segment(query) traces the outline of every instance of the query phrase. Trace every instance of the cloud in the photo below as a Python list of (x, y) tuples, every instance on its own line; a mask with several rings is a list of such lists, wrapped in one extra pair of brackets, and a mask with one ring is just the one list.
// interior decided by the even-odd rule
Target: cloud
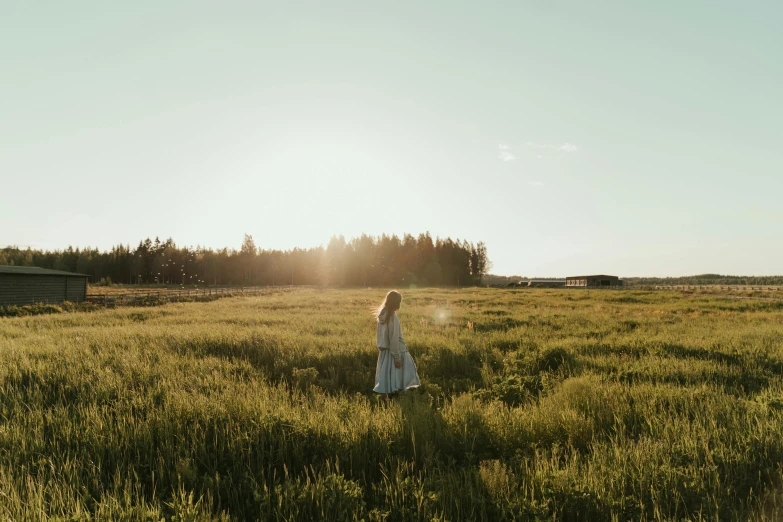
[(567, 142), (560, 145), (555, 145), (547, 143), (527, 141), (525, 144), (528, 147), (536, 149), (545, 150), (557, 150), (569, 153), (573, 153), (579, 151), (582, 146)]
[[(523, 144), (530, 148), (542, 151), (548, 150), (553, 151), (558, 151), (568, 153), (574, 153), (580, 151), (582, 147), (576, 144), (568, 142), (565, 142), (559, 145), (550, 143), (542, 142), (528, 141)], [(508, 162), (517, 160), (517, 157), (512, 150), (511, 146), (505, 143), (500, 143), (497, 145), (498, 149), (498, 158), (504, 162)], [(536, 154), (536, 158), (540, 160), (544, 158), (542, 154)]]
[(511, 152), (511, 147), (508, 145), (502, 143), (497, 145), (499, 150), (498, 156), (502, 161), (507, 162), (516, 160), (516, 156)]
[(528, 185), (540, 187), (546, 185), (542, 182), (538, 181), (531, 181), (527, 183), (529, 184)]

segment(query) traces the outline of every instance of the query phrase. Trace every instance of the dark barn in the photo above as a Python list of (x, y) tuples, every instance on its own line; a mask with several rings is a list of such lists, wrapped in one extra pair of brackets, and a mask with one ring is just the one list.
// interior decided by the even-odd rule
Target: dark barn
[(558, 288), (566, 286), (566, 280), (529, 280), (527, 284), (528, 287), (549, 288)]
[(623, 281), (616, 276), (606, 275), (589, 275), (587, 276), (574, 276), (566, 278), (566, 287), (586, 287), (590, 288), (595, 287), (601, 287), (605, 288), (610, 287), (619, 287), (623, 286)]
[(0, 306), (33, 304), (38, 303), (49, 303), (54, 304), (69, 301), (78, 303), (84, 301), (86, 297), (88, 275), (33, 267), (19, 266), (0, 266)]

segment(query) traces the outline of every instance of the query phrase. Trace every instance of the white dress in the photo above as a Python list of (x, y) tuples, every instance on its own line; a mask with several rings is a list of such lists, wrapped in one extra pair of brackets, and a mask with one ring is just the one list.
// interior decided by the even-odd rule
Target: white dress
[[(377, 346), (380, 352), (377, 363), (374, 392), (384, 394), (403, 391), (420, 386), (420, 382), (414, 361), (410, 355), (404, 342), (399, 319), (396, 314), (385, 325), (378, 321), (377, 328)], [(400, 368), (396, 368), (394, 361), (399, 359), (402, 363)]]

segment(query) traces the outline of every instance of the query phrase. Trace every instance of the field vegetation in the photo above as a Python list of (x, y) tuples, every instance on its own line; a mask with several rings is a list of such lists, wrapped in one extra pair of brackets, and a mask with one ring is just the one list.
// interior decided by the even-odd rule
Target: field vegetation
[(644, 291), (520, 290), (405, 290), (401, 321), (424, 386), (387, 403), (371, 393), (377, 354), (370, 308), (380, 303), (384, 290), (303, 290), (243, 298), (0, 319), (0, 517), (4, 520), (451, 520), (780, 520), (783, 516), (783, 302)]

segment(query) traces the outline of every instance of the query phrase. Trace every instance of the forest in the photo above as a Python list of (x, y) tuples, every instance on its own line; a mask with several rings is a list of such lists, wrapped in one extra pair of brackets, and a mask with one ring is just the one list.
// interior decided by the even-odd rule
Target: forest
[(34, 266), (91, 275), (93, 283), (160, 284), (191, 286), (229, 286), (304, 285), (356, 286), (396, 285), (401, 286), (421, 285), (468, 286), (480, 284), (491, 265), (483, 241), (475, 244), (462, 240), (434, 238), (428, 232), (417, 235), (406, 234), (401, 238), (395, 235), (370, 236), (365, 234), (347, 241), (343, 236), (333, 236), (326, 247), (296, 248), (287, 251), (267, 249), (257, 246), (252, 236), (246, 234), (239, 249), (224, 248), (218, 249), (178, 246), (171, 237), (162, 242), (159, 238), (142, 240), (135, 248), (120, 244), (105, 252), (95, 248), (68, 248), (64, 250), (46, 251), (8, 247), (0, 250), (0, 265)]

